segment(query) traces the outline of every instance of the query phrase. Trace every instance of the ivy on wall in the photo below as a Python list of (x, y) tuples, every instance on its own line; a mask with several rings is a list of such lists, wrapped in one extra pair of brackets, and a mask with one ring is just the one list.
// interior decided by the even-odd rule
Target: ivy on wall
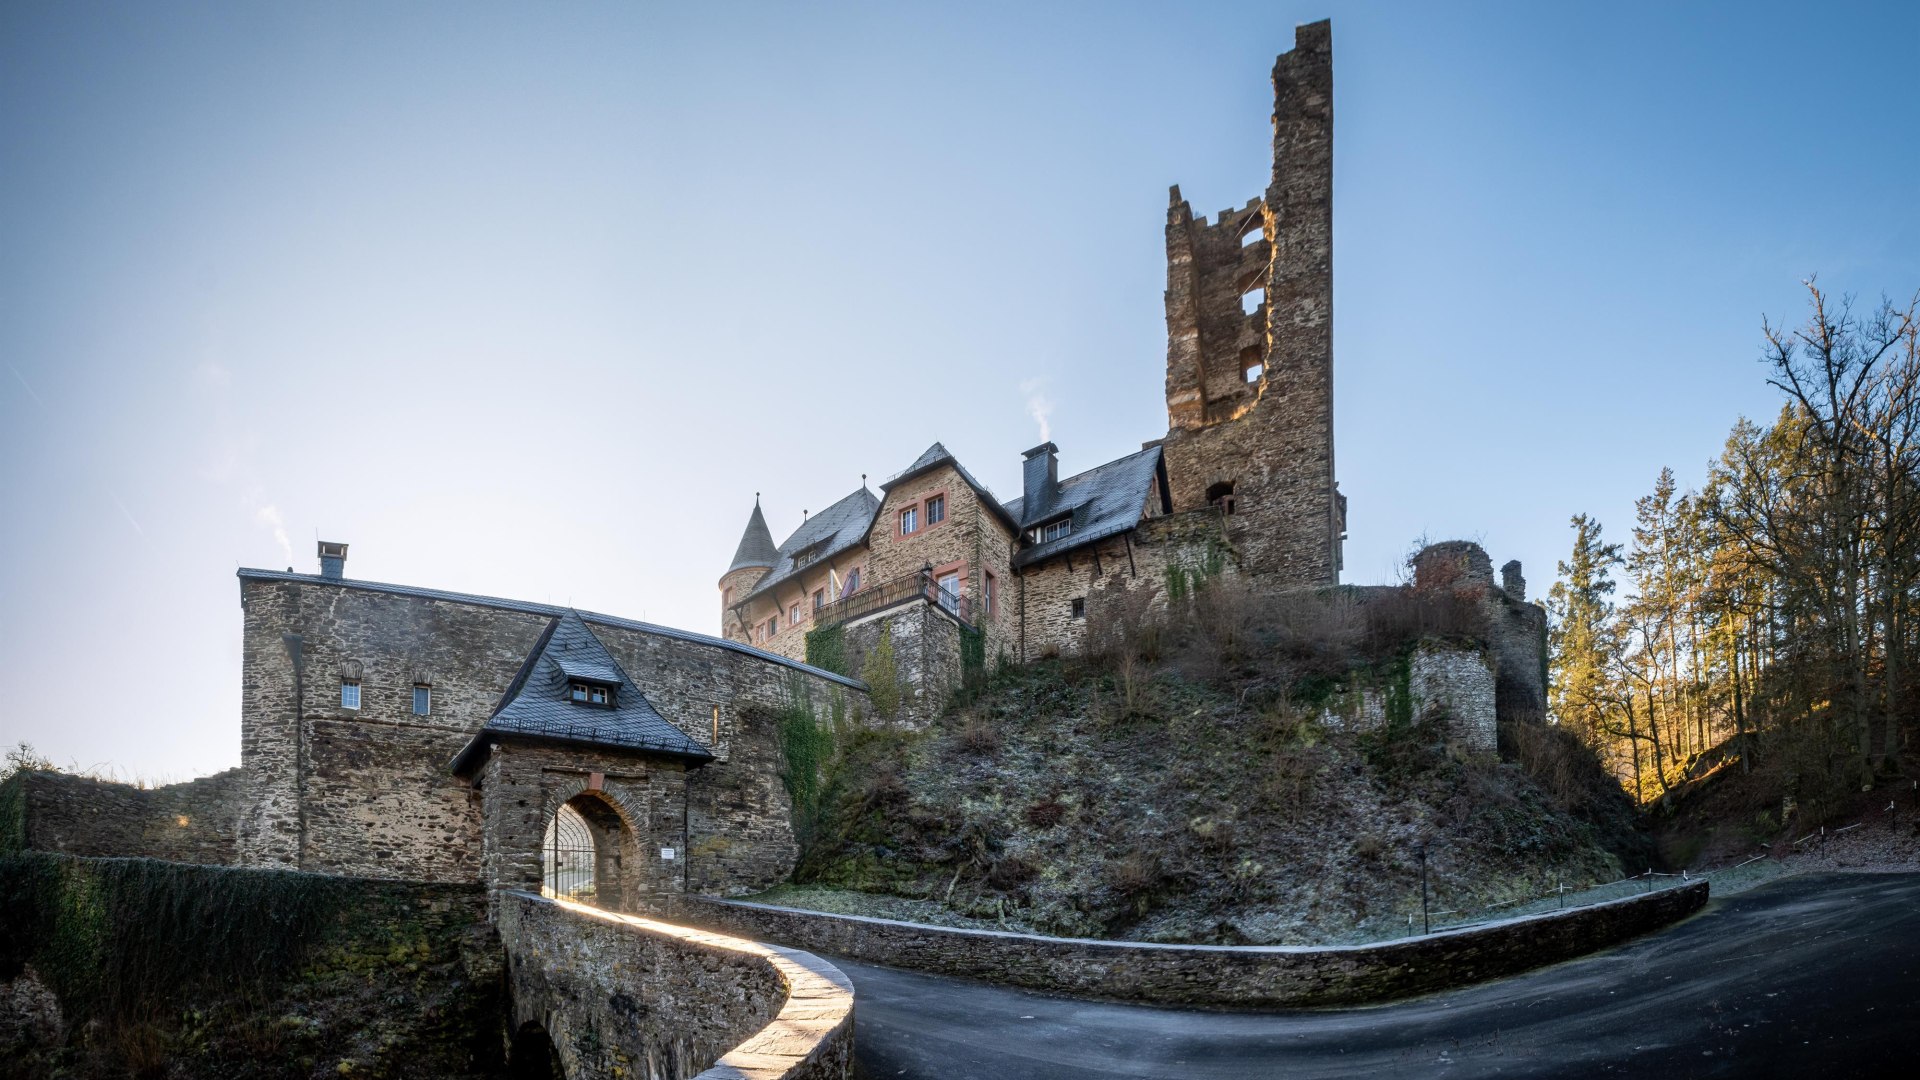
[(846, 653), (844, 624), (807, 631), (805, 638), (805, 662), (814, 667), (844, 676), (849, 675)]
[(845, 725), (845, 695), (836, 690), (829, 694), (829, 717), (824, 721), (820, 718), (809, 694), (805, 677), (795, 672), (789, 680), (787, 702), (778, 719), (777, 732), (783, 759), (781, 777), (792, 802), (795, 831), (803, 847), (808, 843), (821, 811), (823, 778), (827, 764), (833, 754), (835, 729)]

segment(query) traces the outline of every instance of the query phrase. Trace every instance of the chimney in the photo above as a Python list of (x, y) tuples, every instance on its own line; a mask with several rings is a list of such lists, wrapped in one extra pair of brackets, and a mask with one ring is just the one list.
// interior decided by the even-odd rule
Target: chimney
[(348, 544), (343, 543), (320, 541), (318, 547), (321, 577), (330, 580), (342, 580), (344, 575), (344, 565), (347, 555)]
[(1049, 441), (1025, 452), (1023, 470), (1023, 517), (1029, 522), (1051, 511), (1058, 487), (1057, 464), (1057, 446)]

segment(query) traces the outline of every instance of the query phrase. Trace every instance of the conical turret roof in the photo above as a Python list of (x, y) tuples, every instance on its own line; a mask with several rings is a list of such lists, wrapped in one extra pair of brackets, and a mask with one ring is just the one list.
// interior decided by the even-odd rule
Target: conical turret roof
[(755, 505), (727, 573), (749, 567), (772, 568), (778, 560), (779, 555), (756, 496)]

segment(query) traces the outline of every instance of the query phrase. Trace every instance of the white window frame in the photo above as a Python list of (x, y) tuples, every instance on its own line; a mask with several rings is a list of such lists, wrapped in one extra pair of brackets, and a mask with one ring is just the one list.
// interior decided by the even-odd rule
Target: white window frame
[(343, 709), (357, 710), (361, 708), (362, 698), (361, 685), (359, 681), (343, 679), (341, 685), (340, 704)]
[(432, 703), (432, 690), (430, 684), (416, 683), (413, 687), (413, 715), (424, 716), (431, 715)]
[(938, 524), (946, 518), (945, 495), (937, 495), (926, 499), (926, 523), (928, 527)]
[(918, 514), (918, 505), (904, 508), (900, 512), (900, 532), (902, 536), (911, 535), (919, 531)]

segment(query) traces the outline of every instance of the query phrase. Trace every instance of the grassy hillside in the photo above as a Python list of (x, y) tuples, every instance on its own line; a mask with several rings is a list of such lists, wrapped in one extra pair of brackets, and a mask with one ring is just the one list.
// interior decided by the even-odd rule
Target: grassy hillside
[(1070, 935), (1204, 943), (1302, 943), (1376, 938), (1403, 930), (1420, 905), (1419, 842), (1427, 840), (1434, 910), (1462, 909), (1621, 876), (1623, 858), (1639, 869), (1652, 853), (1628, 801), (1573, 741), (1535, 723), (1502, 731), (1509, 762), (1463, 759), (1447, 752), (1441, 718), (1400, 718), (1387, 730), (1362, 736), (1327, 730), (1317, 705), (1357, 669), (1376, 673), (1397, 662), (1432, 622), (1415, 619), (1406, 633), (1375, 635), (1380, 614), (1354, 616), (1360, 630), (1346, 638), (1324, 632), (1324, 616), (1259, 609), (1198, 615), (1169, 627), (1132, 627), (1123, 643), (1092, 658), (1003, 667), (941, 721), (923, 732), (853, 729), (844, 733), (829, 764), (795, 884), (816, 890), (807, 902), (886, 914)]

